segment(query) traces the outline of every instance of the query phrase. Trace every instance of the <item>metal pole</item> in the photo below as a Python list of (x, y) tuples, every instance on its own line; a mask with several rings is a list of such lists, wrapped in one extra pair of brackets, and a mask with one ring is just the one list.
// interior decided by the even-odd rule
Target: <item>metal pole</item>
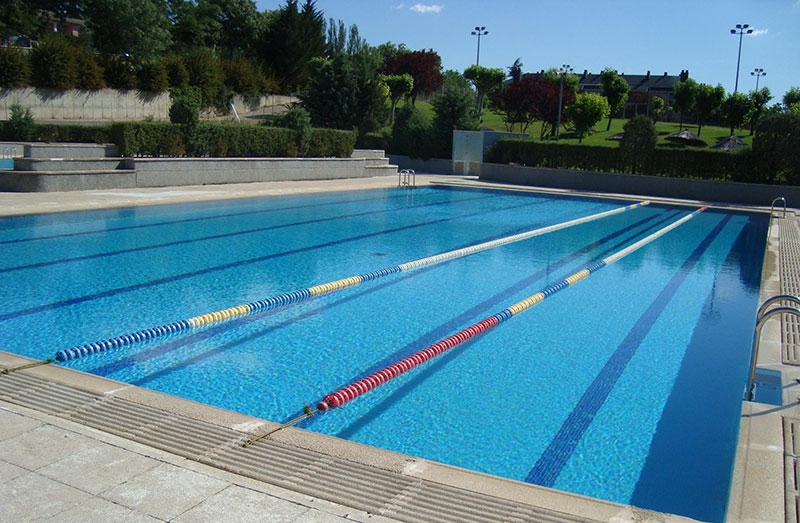
[(749, 28), (749, 24), (736, 24), (736, 28), (730, 30), (731, 34), (739, 34), (739, 39), (736, 74), (735, 84), (735, 88), (734, 93), (738, 92), (738, 81), (739, 77), (740, 65), (742, 42), (743, 34), (752, 34), (754, 29)]

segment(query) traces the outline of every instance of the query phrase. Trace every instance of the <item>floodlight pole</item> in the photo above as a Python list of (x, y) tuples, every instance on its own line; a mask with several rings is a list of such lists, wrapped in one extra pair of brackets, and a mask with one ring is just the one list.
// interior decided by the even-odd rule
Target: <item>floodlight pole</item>
[(738, 81), (739, 77), (740, 63), (742, 43), (742, 38), (744, 34), (753, 34), (753, 29), (747, 24), (736, 24), (735, 29), (731, 29), (730, 33), (735, 35), (738, 34), (739, 36), (738, 54), (737, 63), (735, 86), (734, 93), (738, 92)]
[(558, 110), (557, 120), (556, 137), (556, 141), (558, 141), (560, 137), (561, 117), (562, 110), (563, 98), (564, 76), (568, 73), (573, 71), (573, 68), (567, 64), (563, 64), (559, 70), (560, 78), (560, 90)]
[(752, 72), (750, 73), (751, 75), (756, 77), (756, 85), (755, 90), (758, 91), (759, 81), (760, 77), (762, 76), (766, 76), (766, 73), (763, 68), (757, 68)]
[(474, 30), (470, 34), (478, 37), (477, 48), (477, 52), (476, 63), (479, 67), (480, 53), (480, 44), (481, 36), (488, 35), (488, 30), (483, 26), (475, 26)]

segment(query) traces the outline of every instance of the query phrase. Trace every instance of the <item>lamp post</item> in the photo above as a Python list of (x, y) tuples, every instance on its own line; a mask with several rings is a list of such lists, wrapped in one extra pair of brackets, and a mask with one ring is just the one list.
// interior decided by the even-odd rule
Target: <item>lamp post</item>
[(563, 98), (564, 76), (568, 73), (572, 72), (573, 68), (567, 64), (563, 64), (559, 70), (560, 78), (560, 90), (559, 99), (557, 120), (556, 135), (556, 141), (558, 141), (560, 137), (561, 117), (562, 110)]
[(766, 72), (761, 68), (757, 68), (749, 74), (756, 77), (756, 85), (755, 90), (758, 91), (759, 80), (761, 76), (766, 76)]
[(479, 65), (480, 57), (480, 42), (481, 36), (488, 35), (488, 30), (483, 26), (475, 26), (474, 30), (473, 30), (470, 35), (477, 36), (478, 40), (477, 47), (477, 52), (476, 65)]
[(739, 36), (738, 54), (737, 63), (735, 87), (734, 93), (738, 92), (738, 84), (740, 64), (742, 42), (742, 38), (744, 34), (753, 34), (753, 29), (747, 24), (736, 24), (735, 29), (731, 29), (730, 33), (735, 35), (738, 34)]

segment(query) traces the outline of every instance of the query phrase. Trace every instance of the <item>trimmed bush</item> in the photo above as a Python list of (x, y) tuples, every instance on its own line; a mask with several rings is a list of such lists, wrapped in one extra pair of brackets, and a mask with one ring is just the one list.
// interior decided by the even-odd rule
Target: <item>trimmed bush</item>
[(9, 88), (19, 88), (28, 86), (31, 73), (30, 61), (27, 52), (11, 47), (0, 47), (0, 87)]
[[(157, 122), (114, 123), (111, 128), (112, 141), (119, 146), (121, 154), (125, 156), (144, 156), (239, 157), (297, 157), (296, 133), (293, 129), (231, 123), (222, 124), (202, 122), (195, 126)], [(350, 157), (355, 141), (355, 132), (325, 129), (313, 129), (310, 134), (311, 155), (318, 157)]]
[[(486, 161), (496, 163), (514, 163), (531, 167), (539, 167), (607, 172), (629, 172), (622, 160), (622, 150), (617, 148), (533, 142), (529, 140), (509, 139), (501, 139), (487, 154)], [(753, 182), (761, 182), (753, 172), (751, 155), (745, 151), (739, 153), (710, 150), (680, 149), (661, 149), (655, 148), (641, 168), (640, 174), (711, 180)]]
[(75, 59), (75, 48), (67, 39), (57, 34), (52, 34), (43, 39), (31, 52), (32, 83), (35, 87), (48, 88), (58, 90), (66, 90), (76, 88), (78, 84), (78, 65)]
[(99, 63), (103, 67), (104, 73), (104, 79), (108, 86), (114, 89), (127, 90), (136, 89), (137, 85), (136, 71), (129, 57), (117, 55), (104, 56)]
[(164, 92), (169, 89), (169, 80), (166, 67), (163, 62), (154, 60), (146, 62), (140, 65), (137, 71), (138, 86), (140, 91), (155, 93)]

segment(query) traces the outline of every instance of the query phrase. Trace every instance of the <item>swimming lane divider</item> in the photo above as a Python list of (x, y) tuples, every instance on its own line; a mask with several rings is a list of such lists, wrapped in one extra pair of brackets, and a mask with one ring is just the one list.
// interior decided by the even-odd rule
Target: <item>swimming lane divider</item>
[(338, 407), (429, 360), (495, 327), (501, 323), (541, 302), (549, 296), (587, 277), (591, 274), (619, 260), (676, 228), (705, 210), (708, 206), (703, 206), (648, 236), (568, 277), (547, 287), (523, 300), (512, 305), (500, 312), (482, 320), (387, 367), (325, 396), (316, 406), (316, 411), (324, 412), (332, 408)]
[(466, 256), (503, 245), (509, 244), (599, 219), (647, 205), (649, 201), (645, 200), (634, 204), (544, 227), (435, 255), (390, 267), (286, 293), (265, 299), (209, 313), (93, 343), (89, 343), (58, 351), (55, 357), (57, 361), (63, 362), (98, 353), (164, 337), (186, 333), (207, 326), (221, 324), (254, 314), (307, 301), (311, 299), (354, 287), (366, 281), (372, 281), (394, 273), (404, 272)]

